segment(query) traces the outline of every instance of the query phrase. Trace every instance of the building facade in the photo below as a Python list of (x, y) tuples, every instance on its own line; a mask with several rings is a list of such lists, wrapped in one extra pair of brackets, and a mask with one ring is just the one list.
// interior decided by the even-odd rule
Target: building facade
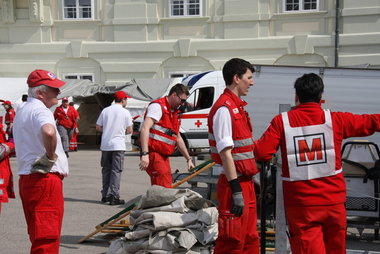
[(380, 5), (378, 0), (340, 0), (337, 5), (336, 0), (1, 0), (0, 25), (0, 77), (25, 77), (36, 68), (51, 70), (60, 78), (87, 78), (98, 84), (113, 85), (122, 85), (133, 78), (161, 78), (183, 76), (209, 70), (219, 70), (229, 58), (240, 57), (258, 65), (292, 65), (329, 67), (364, 66), (371, 68), (380, 68)]

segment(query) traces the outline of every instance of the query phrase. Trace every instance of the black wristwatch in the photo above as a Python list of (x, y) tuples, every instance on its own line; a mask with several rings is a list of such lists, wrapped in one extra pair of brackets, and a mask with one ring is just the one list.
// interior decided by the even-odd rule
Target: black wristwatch
[(148, 155), (150, 153), (146, 151), (140, 151), (140, 157), (146, 155)]

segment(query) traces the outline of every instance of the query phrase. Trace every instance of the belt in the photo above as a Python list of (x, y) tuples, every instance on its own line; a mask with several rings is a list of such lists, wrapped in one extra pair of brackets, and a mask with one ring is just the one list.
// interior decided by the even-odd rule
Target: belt
[(238, 176), (239, 181), (241, 182), (252, 181), (253, 179), (253, 175), (240, 175), (242, 176)]
[(61, 179), (62, 181), (64, 178), (64, 176), (57, 172), (52, 172), (54, 173), (49, 173), (45, 174), (41, 173), (32, 173), (28, 175), (20, 175), (20, 179), (22, 180), (27, 179), (38, 179), (42, 178), (57, 177)]

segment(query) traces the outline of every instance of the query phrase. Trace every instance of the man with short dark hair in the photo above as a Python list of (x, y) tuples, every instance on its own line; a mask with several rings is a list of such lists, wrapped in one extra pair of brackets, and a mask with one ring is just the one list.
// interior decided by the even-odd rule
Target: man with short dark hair
[(172, 184), (172, 178), (169, 157), (177, 147), (186, 160), (188, 170), (194, 167), (184, 142), (179, 132), (180, 124), (180, 119), (178, 119), (178, 107), (186, 102), (187, 97), (189, 93), (186, 87), (182, 84), (178, 83), (169, 90), (169, 95), (153, 101), (149, 105), (145, 113), (143, 125), (141, 131), (141, 142), (140, 165), (140, 170), (146, 170), (151, 179), (151, 185), (157, 185), (170, 188)]
[(21, 102), (17, 107), (16, 112), (20, 110), (27, 102), (28, 95), (27, 94), (23, 94), (21, 100), (22, 100), (22, 104)]
[(259, 239), (257, 231), (257, 223), (256, 200), (253, 177), (258, 172), (255, 162), (253, 152), (254, 143), (252, 135), (252, 127), (248, 113), (245, 112), (244, 107), (248, 104), (240, 98), (247, 95), (250, 87), (254, 85), (252, 78), (254, 70), (253, 66), (248, 62), (242, 59), (234, 58), (225, 63), (222, 73), (225, 81), (226, 87), (223, 93), (215, 103), (211, 109), (208, 118), (208, 128), (211, 157), (216, 164), (214, 168), (218, 170), (220, 175), (217, 185), (217, 196), (219, 203), (218, 208), (219, 214), (218, 227), (219, 231), (214, 250), (215, 254), (223, 253), (228, 254), (232, 253), (259, 254)]
[(29, 76), (27, 80), (29, 97), (28, 102), (15, 117), (13, 127), (18, 166), (20, 196), (28, 228), (29, 237), (32, 244), (30, 253), (59, 253), (60, 236), (64, 209), (64, 202), (62, 188), (62, 180), (69, 174), (68, 162), (62, 147), (61, 140), (58, 133), (53, 115), (50, 108), (58, 103), (57, 97), (60, 92), (60, 89), (65, 83), (57, 78), (53, 73), (45, 70), (35, 70)]
[(345, 208), (346, 196), (346, 187), (341, 164), (341, 152), (342, 140), (351, 137), (367, 136), (380, 131), (380, 114), (366, 115), (357, 115), (347, 112), (330, 112), (330, 110), (323, 110), (320, 105), (324, 88), (323, 80), (317, 74), (309, 73), (297, 79), (294, 85), (295, 91), (295, 101), (296, 107), (288, 112), (280, 114), (273, 118), (269, 126), (260, 139), (256, 141), (254, 153), (258, 161), (269, 161), (274, 153), (281, 147), (283, 192), (287, 221), (289, 229), (292, 254), (310, 253), (315, 254), (323, 253), (338, 254), (346, 253), (345, 239), (346, 235), (346, 212)]
[(109, 205), (118, 205), (126, 203), (122, 198), (121, 200), (119, 191), (120, 187), (121, 175), (124, 168), (124, 154), (126, 149), (125, 138), (125, 134), (132, 134), (132, 118), (128, 110), (125, 108), (127, 104), (127, 99), (130, 98), (124, 91), (117, 91), (114, 96), (114, 104), (103, 109), (96, 123), (96, 130), (102, 133), (101, 147), (100, 148), (102, 152), (101, 164), (102, 168), (102, 202), (109, 202)]

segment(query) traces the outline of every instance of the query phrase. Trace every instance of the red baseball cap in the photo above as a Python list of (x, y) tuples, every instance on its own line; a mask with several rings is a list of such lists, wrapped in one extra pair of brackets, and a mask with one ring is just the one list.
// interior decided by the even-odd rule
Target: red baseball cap
[(64, 97), (63, 96), (62, 101), (68, 101), (68, 97)]
[(127, 95), (124, 91), (119, 91), (115, 93), (115, 96), (114, 94), (115, 99), (118, 99), (131, 98), (131, 97)]
[(11, 106), (11, 102), (9, 101), (5, 101), (5, 103), (4, 101), (2, 105), (6, 105), (6, 104)]
[(55, 74), (49, 71), (38, 69), (36, 70), (35, 70), (30, 74), (28, 78), (27, 83), (29, 87), (35, 87), (40, 85), (44, 85), (55, 88), (60, 88), (66, 83), (56, 78)]

